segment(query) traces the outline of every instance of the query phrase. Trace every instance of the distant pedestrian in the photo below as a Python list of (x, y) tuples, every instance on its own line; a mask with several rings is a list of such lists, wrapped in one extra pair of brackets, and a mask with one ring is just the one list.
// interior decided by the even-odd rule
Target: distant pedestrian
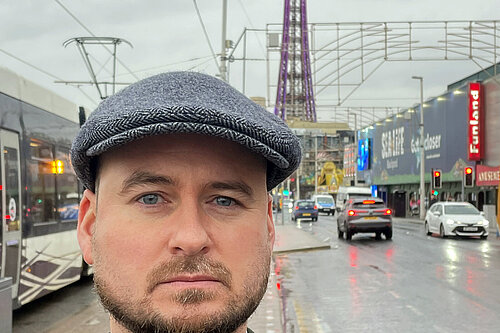
[(189, 72), (175, 72), (155, 76), (135, 83), (103, 101), (87, 120), (74, 141), (71, 153), (73, 167), (86, 188), (80, 207), (78, 222), (78, 238), (86, 263), (93, 265), (95, 287), (103, 305), (109, 311), (111, 332), (176, 332), (180, 333), (213, 332), (250, 332), (246, 323), (259, 304), (266, 290), (275, 235), (272, 210), (273, 201), (268, 192), (294, 172), (300, 162), (301, 155), (300, 142), (283, 121), (259, 106), (222, 81), (207, 75)]

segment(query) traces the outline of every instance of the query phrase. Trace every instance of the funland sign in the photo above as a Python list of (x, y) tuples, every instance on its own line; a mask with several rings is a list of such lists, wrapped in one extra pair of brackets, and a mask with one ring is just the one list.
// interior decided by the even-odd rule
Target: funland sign
[(468, 124), (468, 160), (480, 161), (482, 157), (483, 147), (483, 132), (482, 128), (483, 120), (482, 95), (482, 88), (480, 83), (469, 83), (469, 103), (468, 107), (469, 111)]

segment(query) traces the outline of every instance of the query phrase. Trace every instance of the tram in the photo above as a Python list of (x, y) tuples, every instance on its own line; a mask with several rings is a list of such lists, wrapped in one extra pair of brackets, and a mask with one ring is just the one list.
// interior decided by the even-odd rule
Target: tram
[(81, 197), (82, 189), (70, 164), (69, 149), (79, 127), (78, 109), (76, 105), (6, 69), (0, 68), (0, 188), (1, 204), (0, 209), (2, 225), (0, 229), (0, 277), (12, 277), (13, 308), (15, 308), (74, 282), (89, 271), (84, 262), (77, 241), (76, 232), (79, 201)]

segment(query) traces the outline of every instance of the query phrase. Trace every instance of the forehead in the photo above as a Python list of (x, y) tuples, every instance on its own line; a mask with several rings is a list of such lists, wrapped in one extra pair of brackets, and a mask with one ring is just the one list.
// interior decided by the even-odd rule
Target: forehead
[(104, 169), (115, 170), (128, 170), (133, 172), (138, 169), (168, 170), (176, 166), (184, 165), (187, 173), (194, 170), (216, 172), (222, 174), (227, 173), (235, 175), (242, 174), (256, 174), (265, 176), (267, 163), (265, 159), (236, 143), (219, 138), (195, 134), (168, 134), (148, 137), (113, 149), (101, 155), (99, 161), (99, 173)]

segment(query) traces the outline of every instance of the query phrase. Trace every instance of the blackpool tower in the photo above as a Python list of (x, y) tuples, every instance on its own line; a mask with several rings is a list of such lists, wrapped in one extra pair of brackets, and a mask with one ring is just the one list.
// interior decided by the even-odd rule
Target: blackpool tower
[(316, 116), (314, 96), (312, 82), (307, 19), (306, 10), (306, 0), (284, 0), (284, 14), (279, 77), (277, 87), (277, 92), (275, 108), (275, 114), (285, 120), (295, 119), (305, 121), (316, 122)]

